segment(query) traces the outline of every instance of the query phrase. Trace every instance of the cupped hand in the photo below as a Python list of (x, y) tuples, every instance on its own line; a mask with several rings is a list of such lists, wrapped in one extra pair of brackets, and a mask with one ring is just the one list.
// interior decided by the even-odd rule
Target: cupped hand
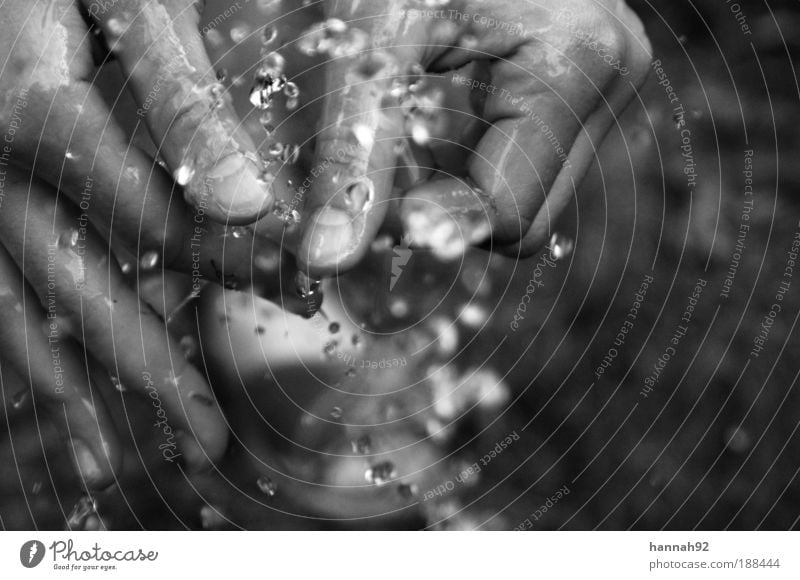
[[(326, 59), (324, 111), (316, 141), (315, 174), (307, 193), (303, 238), (297, 257), (311, 275), (331, 275), (353, 266), (364, 254), (375, 235), (398, 202), (406, 235), (416, 245), (435, 247), (445, 258), (467, 244), (491, 243), (493, 248), (521, 257), (538, 251), (550, 236), (553, 222), (572, 196), (594, 158), (598, 145), (647, 77), (651, 49), (639, 19), (621, 0), (496, 1), (462, 0), (427, 2), (412, 0), (380, 0), (365, 2), (333, 0), (325, 3), (327, 20), (306, 44), (321, 36), (318, 46)], [(460, 91), (470, 107), (454, 107), (452, 95)], [(449, 71), (458, 71), (446, 79), (449, 85), (442, 91), (441, 75)], [(393, 184), (404, 184), (401, 195), (395, 195)]]
[[(0, 359), (30, 384), (36, 406), (51, 408), (86, 487), (99, 488), (113, 482), (122, 452), (105, 400), (115, 395), (90, 377), (99, 363), (114, 380), (154, 401), (153, 420), (172, 446), (164, 458), (194, 470), (211, 464), (225, 452), (227, 437), (226, 424), (204, 376), (187, 362), (178, 343), (167, 330), (161, 310), (157, 314), (143, 299), (136, 270), (172, 269), (191, 276), (198, 287), (203, 280), (249, 279), (258, 252), (275, 252), (264, 239), (255, 244), (253, 235), (229, 235), (229, 226), (253, 221), (271, 211), (276, 195), (286, 197), (285, 184), (264, 182), (256, 146), (236, 116), (227, 89), (217, 78), (200, 35), (198, 4), (192, 0), (135, 1), (11, 0), (0, 11), (0, 231), (0, 343), (4, 346)], [(160, 164), (135, 146), (115, 116), (115, 108), (128, 98), (124, 92), (111, 101), (98, 90), (99, 64), (114, 57), (136, 104), (136, 127), (146, 128), (161, 160)]]

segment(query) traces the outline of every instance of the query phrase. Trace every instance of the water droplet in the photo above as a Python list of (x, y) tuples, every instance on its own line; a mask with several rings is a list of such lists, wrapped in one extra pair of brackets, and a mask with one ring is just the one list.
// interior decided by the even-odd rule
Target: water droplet
[(114, 36), (120, 36), (126, 31), (126, 27), (120, 19), (116, 18), (111, 18), (106, 21), (106, 28), (109, 33)]
[(550, 239), (550, 252), (552, 257), (556, 260), (560, 260), (569, 257), (573, 250), (574, 246), (574, 242), (572, 238), (566, 235), (555, 232)]
[(285, 163), (290, 164), (294, 164), (298, 161), (300, 153), (300, 146), (297, 144), (285, 144), (281, 153), (281, 160)]
[(285, 106), (288, 111), (291, 111), (296, 110), (299, 104), (299, 99), (295, 98), (290, 98), (286, 100)]
[(429, 8), (440, 8), (446, 6), (450, 3), (450, 0), (424, 0), (425, 6)]
[(247, 39), (250, 34), (250, 27), (244, 23), (240, 23), (233, 26), (230, 30), (230, 37), (233, 42), (237, 44), (242, 42)]
[(70, 247), (76, 247), (78, 243), (79, 239), (79, 232), (75, 229), (71, 234), (69, 243)]
[(364, 455), (368, 455), (371, 451), (371, 438), (367, 435), (363, 435), (358, 438), (352, 441), (351, 440), (351, 445), (353, 453)]
[(331, 18), (324, 22), (312, 25), (301, 34), (297, 45), (298, 51), (307, 56), (314, 56), (322, 54), (327, 54), (333, 58), (354, 56), (363, 51), (367, 44), (369, 37), (364, 31), (354, 27), (348, 27), (347, 23), (337, 18)]
[(179, 345), (185, 358), (190, 358), (196, 355), (198, 351), (198, 345), (197, 341), (193, 335), (186, 335), (182, 336), (179, 342)]
[(424, 146), (430, 143), (431, 135), (427, 120), (419, 115), (415, 115), (410, 119), (408, 131), (412, 139), (417, 145)]
[(299, 98), (300, 94), (300, 90), (297, 84), (290, 81), (285, 84), (283, 91), (285, 96), (289, 99), (295, 99)]
[(277, 485), (268, 477), (264, 476), (260, 476), (257, 480), (257, 485), (259, 490), (264, 494), (270, 497), (275, 497), (277, 490)]
[(751, 446), (752, 440), (747, 431), (740, 427), (731, 427), (726, 430), (725, 435), (726, 447), (734, 453), (742, 453), (748, 450)]
[(276, 51), (272, 51), (264, 56), (256, 73), (256, 78), (263, 78), (270, 77), (274, 78), (278, 77), (282, 77), (281, 90), (287, 81), (283, 73), (285, 69), (286, 61), (282, 54)]
[(228, 226), (228, 232), (233, 238), (237, 239), (241, 239), (245, 238), (252, 237), (253, 231), (251, 227), (247, 226)]
[(353, 346), (355, 347), (359, 347), (361, 343), (361, 338), (359, 335), (355, 334), (352, 337), (351, 341)]
[(285, 200), (276, 200), (272, 211), (273, 215), (281, 221), (287, 226), (298, 224), (301, 220), (301, 214), (297, 210), (292, 208)]
[(220, 48), (224, 44), (224, 40), (221, 33), (216, 29), (212, 29), (207, 31), (205, 35), (205, 40), (211, 47), (216, 48)]
[(174, 172), (173, 176), (175, 180), (178, 184), (182, 186), (186, 186), (192, 179), (195, 173), (195, 168), (187, 164), (183, 164)]
[(220, 82), (216, 82), (209, 85), (208, 90), (212, 103), (211, 105), (212, 109), (216, 109), (220, 108), (223, 104), (223, 96), (225, 92), (225, 86)]
[(266, 129), (271, 126), (273, 119), (272, 112), (268, 109), (264, 109), (259, 115), (259, 122), (265, 129), (270, 135), (274, 130), (274, 128)]
[(338, 346), (338, 341), (329, 341), (325, 346), (323, 350), (324, 354), (329, 358), (333, 358), (335, 356), (336, 350)]
[(341, 407), (335, 406), (331, 409), (330, 413), (330, 417), (334, 419), (341, 419), (343, 415), (343, 411)]
[(479, 46), (479, 41), (477, 37), (471, 34), (467, 34), (462, 37), (459, 44), (463, 48), (467, 50), (474, 50)]
[(463, 306), (459, 315), (459, 321), (466, 325), (473, 328), (477, 328), (484, 324), (488, 318), (488, 313), (484, 307), (474, 303), (470, 303)]
[(123, 262), (120, 266), (121, 272), (124, 274), (128, 274), (132, 272), (133, 271), (133, 267), (132, 263), (128, 262)]
[(349, 367), (345, 373), (346, 376), (351, 378), (356, 376), (357, 372), (355, 368), (353, 367)]
[(404, 499), (408, 500), (412, 499), (417, 496), (418, 492), (418, 486), (415, 484), (408, 484), (402, 483), (397, 486), (398, 494)]
[(67, 150), (65, 154), (65, 158), (69, 160), (74, 160), (79, 158), (79, 156), (68, 150)]
[(391, 315), (396, 318), (402, 318), (407, 317), (410, 311), (410, 307), (408, 303), (404, 298), (393, 296), (390, 300), (388, 305)]
[(91, 516), (96, 515), (97, 504), (89, 495), (84, 495), (76, 502), (67, 519), (67, 527), (71, 530), (83, 530), (87, 519)]
[(320, 291), (321, 281), (322, 280), (309, 277), (305, 272), (298, 271), (295, 277), (295, 288), (299, 296), (304, 299), (312, 296)]
[(117, 376), (112, 374), (113, 375), (109, 375), (110, 382), (111, 382), (115, 389), (117, 391), (121, 393), (127, 391), (127, 389), (120, 380)]
[(263, 30), (262, 35), (262, 41), (263, 45), (268, 45), (272, 43), (277, 39), (278, 35), (278, 31), (274, 26), (270, 25), (266, 25)]
[(29, 395), (29, 390), (22, 390), (12, 395), (11, 399), (12, 405), (15, 410), (19, 410), (23, 407), (27, 400)]
[(365, 472), (365, 478), (367, 482), (380, 487), (388, 483), (396, 476), (396, 472), (394, 464), (388, 460), (371, 466)]
[(368, 210), (372, 203), (374, 196), (374, 184), (369, 178), (363, 177), (358, 180), (348, 185), (345, 191), (345, 201), (354, 211), (364, 211)]
[(140, 261), (140, 268), (143, 270), (149, 270), (154, 269), (157, 265), (159, 261), (159, 254), (155, 251), (148, 251), (141, 256)]
[(41, 493), (43, 487), (43, 483), (40, 481), (38, 481), (33, 484), (31, 491), (34, 495), (39, 495), (37, 494)]
[(211, 506), (207, 505), (201, 508), (200, 512), (201, 524), (204, 529), (213, 529), (222, 527), (227, 522), (219, 510)]
[(337, 322), (331, 322), (329, 326), (329, 331), (331, 334), (335, 334), (339, 332), (340, 328), (340, 324)]
[(219, 82), (223, 82), (223, 83), (227, 80), (228, 74), (227, 69), (224, 68), (220, 68), (216, 73), (216, 78)]
[(354, 135), (360, 146), (368, 150), (371, 150), (375, 141), (375, 131), (367, 125), (361, 124), (357, 124), (352, 127), (353, 136)]

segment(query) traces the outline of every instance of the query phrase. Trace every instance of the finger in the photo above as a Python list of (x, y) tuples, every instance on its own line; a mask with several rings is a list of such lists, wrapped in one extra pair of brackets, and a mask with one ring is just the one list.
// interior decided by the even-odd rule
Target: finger
[[(424, 30), (414, 26), (404, 34), (406, 20), (400, 14), (401, 4), (390, 0), (382, 0), (366, 3), (355, 3), (338, 0), (327, 4), (326, 13), (331, 19), (323, 24), (341, 45), (358, 46), (369, 40), (373, 45), (355, 54), (335, 52), (332, 59), (326, 63), (324, 80), (326, 89), (312, 167), (313, 182), (306, 193), (302, 240), (297, 255), (300, 267), (314, 276), (328, 275), (352, 266), (363, 256), (383, 221), (391, 192), (397, 158), (395, 143), (404, 134), (404, 123), (398, 95), (391, 90), (404, 81), (409, 64), (418, 62), (422, 58)], [(405, 41), (398, 47), (396, 40), (402, 36)], [(346, 23), (342, 32), (340, 22)]]
[(94, 13), (131, 84), (132, 91), (140, 107), (139, 113), (144, 119), (154, 140), (177, 182), (183, 186), (186, 198), (195, 206), (205, 205), (209, 217), (220, 222), (236, 224), (248, 223), (272, 208), (274, 198), (270, 191), (271, 185), (263, 181), (255, 146), (236, 116), (229, 95), (225, 93), (208, 58), (198, 29), (199, 15), (196, 0), (137, 0), (110, 4), (105, 10)]
[[(569, 151), (595, 110), (603, 107), (621, 73), (585, 44), (574, 30), (584, 30), (592, 33), (612, 62), (630, 62), (628, 33), (619, 30), (619, 23), (596, 5), (581, 14), (581, 21), (565, 31), (552, 21), (552, 14), (535, 7), (524, 10), (523, 21), (542, 22), (543, 26), (520, 36), (494, 34), (486, 31), (478, 38), (475, 50), (482, 57), (499, 56), (491, 66), (491, 82), (472, 87), (485, 92), (484, 116), (489, 127), (468, 162), (466, 178), (445, 177), (411, 189), (403, 208), (404, 221), (413, 241), (426, 245), (482, 242), (489, 238), (499, 245), (517, 242), (529, 231), (558, 175), (564, 170), (564, 182), (571, 183), (570, 176), (578, 182), (586, 170), (585, 146), (579, 147), (580, 167), (570, 169)], [(601, 115), (592, 122), (592, 137), (599, 138), (608, 128)], [(441, 58), (439, 63), (457, 64), (464, 55), (457, 52)], [(557, 206), (563, 206), (565, 189), (561, 189), (549, 212), (550, 219)], [(469, 83), (471, 79), (457, 79), (456, 82)]]
[(50, 410), (50, 415), (64, 436), (70, 453), (85, 487), (95, 489), (106, 487), (114, 481), (114, 473), (121, 465), (122, 454), (112, 422), (96, 386), (90, 379), (87, 372), (87, 364), (76, 343), (67, 337), (58, 337), (56, 320), (46, 317), (33, 294), (26, 285), (16, 265), (6, 251), (0, 246), (0, 326), (4, 329), (0, 336), (0, 347), (4, 358), (19, 375), (29, 381), (36, 404)]
[(76, 211), (56, 199), (52, 191), (43, 184), (15, 171), (8, 171), (6, 195), (0, 216), (0, 239), (42, 301), (55, 300), (58, 333), (67, 332), (78, 338), (93, 355), (131, 390), (143, 393), (152, 399), (155, 412), (155, 427), (164, 433), (165, 458), (173, 463), (182, 455), (190, 468), (201, 468), (219, 458), (225, 450), (227, 435), (223, 418), (204, 379), (182, 356), (180, 347), (169, 336), (161, 320), (127, 287), (116, 264), (108, 261), (108, 253), (99, 237), (90, 228), (82, 237), (75, 228)]
[[(41, 18), (41, 4), (22, 3), (8, 16), (21, 31), (18, 42), (5, 46), (5, 36), (0, 42), (10, 53), (10, 61), (24, 63), (21, 71), (6, 68), (0, 75), (0, 82), (12, 88), (0, 105), (1, 124), (8, 127), (8, 141), (0, 152), (0, 165), (10, 161), (29, 168), (37, 175), (67, 195), (81, 211), (75, 225), (81, 232), (90, 223), (116, 247), (128, 248), (133, 261), (153, 266), (153, 255), (160, 264), (213, 281), (247, 280), (251, 269), (243, 267), (262, 250), (261, 244), (254, 246), (251, 234), (226, 238), (228, 229), (206, 218), (206, 208), (201, 206), (192, 212), (173, 190), (175, 184), (163, 168), (130, 143), (93, 83), (91, 65), (86, 47), (88, 31), (71, 2), (55, 2), (50, 18)], [(259, 235), (280, 239), (282, 232), (280, 225), (265, 220), (259, 227)], [(48, 38), (44, 46), (34, 44), (33, 39)], [(38, 34), (34, 34), (43, 21), (48, 24)], [(263, 251), (269, 253), (269, 244), (265, 243)]]

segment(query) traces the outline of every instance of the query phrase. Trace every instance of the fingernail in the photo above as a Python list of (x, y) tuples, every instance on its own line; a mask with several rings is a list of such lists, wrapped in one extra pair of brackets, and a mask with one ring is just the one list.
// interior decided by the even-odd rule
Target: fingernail
[(316, 211), (308, 222), (299, 253), (302, 260), (307, 261), (312, 271), (316, 268), (333, 268), (351, 254), (357, 245), (354, 239), (354, 228), (353, 219), (345, 211), (329, 207), (323, 207)]
[(101, 481), (103, 474), (102, 470), (94, 454), (91, 452), (90, 447), (81, 440), (73, 440), (74, 457), (77, 469), (88, 487), (93, 487)]
[(193, 179), (187, 194), (191, 203), (203, 209), (212, 219), (233, 225), (250, 223), (266, 212), (271, 206), (272, 197), (269, 184), (262, 180), (256, 163), (241, 153), (237, 152), (224, 157), (202, 175), (198, 175)]

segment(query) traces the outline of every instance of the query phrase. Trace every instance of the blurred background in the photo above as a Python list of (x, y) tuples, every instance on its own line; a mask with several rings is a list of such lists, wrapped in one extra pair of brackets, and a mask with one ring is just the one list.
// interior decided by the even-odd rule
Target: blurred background
[[(0, 465), (0, 521), (4, 529), (381, 529), (790, 529), (800, 519), (797, 331), (800, 282), (784, 275), (800, 224), (797, 60), (800, 13), (796, 1), (735, 3), (718, 0), (679, 2), (630, 0), (645, 25), (660, 67), (605, 141), (596, 165), (561, 219), (548, 251), (521, 261), (474, 250), (452, 263), (381, 237), (359, 270), (323, 284), (323, 312), (310, 319), (288, 315), (249, 288), (224, 290), (212, 285), (173, 322), (187, 353), (206, 372), (225, 410), (233, 434), (231, 450), (212, 473), (190, 477), (160, 459), (146, 401), (119, 392), (118, 421), (130, 429), (132, 455), (118, 484), (89, 498), (82, 493), (54, 428), (38, 417), (4, 373)], [(248, 105), (249, 73), (262, 44), (263, 6), (248, 2), (205, 35), (213, 59), (218, 59), (251, 133), (263, 133), (262, 122)], [(312, 101), (315, 75), (307, 56), (293, 54), (287, 66), (300, 89), (302, 107)], [(289, 21), (280, 26), (281, 43), (303, 29)], [(227, 6), (209, 0), (206, 25)], [(679, 99), (670, 103), (664, 79)], [(745, 196), (746, 179), (752, 179), (753, 196)], [(301, 152), (298, 176), (310, 153)], [(405, 262), (395, 280), (397, 257)]]

